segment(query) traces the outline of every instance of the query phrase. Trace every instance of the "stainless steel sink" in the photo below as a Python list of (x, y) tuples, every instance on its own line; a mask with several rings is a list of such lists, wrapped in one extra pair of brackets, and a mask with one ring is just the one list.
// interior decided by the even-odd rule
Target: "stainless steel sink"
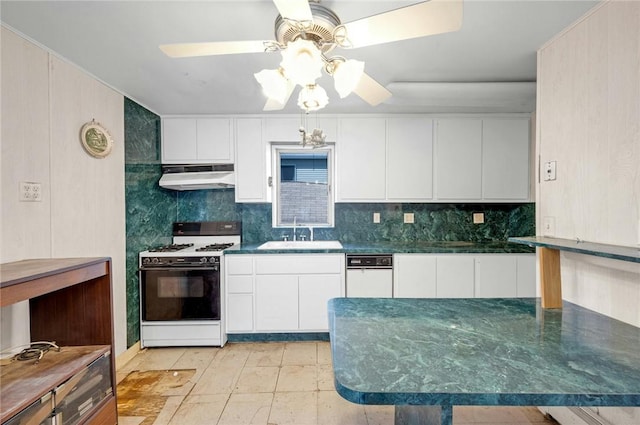
[(269, 241), (257, 247), (261, 250), (282, 250), (284, 249), (299, 250), (328, 249), (342, 249), (342, 245), (339, 241), (333, 240), (334, 241), (321, 240), (316, 241)]

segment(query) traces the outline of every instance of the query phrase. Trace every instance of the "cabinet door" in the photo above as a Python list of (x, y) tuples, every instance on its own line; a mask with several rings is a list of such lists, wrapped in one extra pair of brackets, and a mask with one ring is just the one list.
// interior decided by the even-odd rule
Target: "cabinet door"
[(483, 165), (482, 172), (483, 198), (493, 200), (529, 200), (530, 168), (529, 119), (483, 119), (482, 161)]
[(266, 148), (262, 140), (262, 119), (247, 118), (247, 119), (236, 119), (236, 144), (235, 148), (236, 168), (235, 166), (236, 182), (235, 192), (236, 202), (266, 202), (267, 186), (266, 161)]
[(521, 255), (517, 255), (517, 297), (537, 297), (536, 284), (536, 258), (535, 254), (525, 254)]
[(388, 200), (409, 201), (419, 201), (431, 199), (433, 190), (432, 175), (433, 152), (432, 131), (432, 120), (424, 118), (418, 117), (414, 118), (387, 118), (387, 161), (386, 196)]
[(253, 330), (253, 294), (228, 294), (227, 299), (227, 303), (226, 326), (227, 332), (245, 332)]
[(385, 148), (386, 144), (385, 127), (385, 120), (381, 118), (350, 118), (339, 120), (339, 136), (336, 145), (337, 179), (337, 201), (385, 200)]
[(299, 329), (305, 331), (328, 331), (328, 316), (327, 303), (329, 299), (336, 298), (341, 296), (341, 279), (340, 275), (301, 275), (299, 278), (299, 286), (298, 290), (299, 298)]
[(204, 119), (197, 119), (197, 160), (215, 163), (229, 163), (233, 162), (232, 127), (232, 120), (224, 118), (208, 118)]
[(396, 254), (394, 257), (394, 263), (393, 296), (396, 298), (436, 298), (436, 256), (417, 254)]
[(182, 163), (192, 161), (197, 158), (197, 132), (195, 119), (183, 118), (167, 118), (162, 120), (162, 149), (161, 154), (163, 163)]
[(259, 275), (255, 277), (256, 291), (256, 331), (286, 331), (298, 329), (298, 277), (294, 275)]
[(516, 257), (511, 255), (486, 254), (488, 255), (477, 255), (475, 261), (475, 297), (480, 298), (508, 298), (517, 296), (517, 276)]
[(482, 121), (478, 119), (441, 119), (436, 122), (435, 138), (436, 150), (436, 159), (435, 163), (436, 173), (436, 195), (438, 199), (465, 200), (481, 200), (482, 192), (481, 180), (482, 136)]
[(474, 257), (459, 254), (450, 256), (438, 256), (436, 262), (436, 283), (437, 281), (436, 294), (437, 298), (474, 298)]

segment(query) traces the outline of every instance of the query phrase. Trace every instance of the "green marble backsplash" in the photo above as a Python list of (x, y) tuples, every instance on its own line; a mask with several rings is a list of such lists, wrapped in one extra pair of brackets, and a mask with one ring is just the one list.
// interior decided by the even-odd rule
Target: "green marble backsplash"
[[(243, 222), (243, 242), (261, 242), (280, 238), (291, 229), (272, 229), (271, 204), (236, 204), (234, 189), (177, 192), (160, 188), (157, 183), (161, 176), (160, 151), (160, 117), (125, 97), (125, 164), (127, 285), (127, 347), (139, 341), (138, 253), (151, 247), (171, 243), (173, 221), (217, 221), (238, 220)], [(340, 203), (335, 205), (335, 228), (315, 229), (315, 239), (338, 240), (347, 243), (377, 241), (448, 240), (480, 241), (505, 240), (510, 236), (535, 235), (535, 204), (455, 204), (405, 203)], [(473, 212), (484, 212), (486, 223), (476, 225), (471, 222)], [(415, 224), (402, 224), (404, 212), (414, 213)], [(381, 223), (375, 225), (372, 221), (374, 211), (381, 213)]]

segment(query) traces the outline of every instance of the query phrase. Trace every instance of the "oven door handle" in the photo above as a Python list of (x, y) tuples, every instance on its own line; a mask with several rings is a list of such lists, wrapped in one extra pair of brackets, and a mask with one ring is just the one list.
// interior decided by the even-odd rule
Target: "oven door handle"
[(155, 267), (139, 268), (138, 270), (139, 272), (150, 271), (195, 271), (199, 270), (210, 271), (219, 271), (219, 267), (190, 267), (187, 266), (183, 267)]

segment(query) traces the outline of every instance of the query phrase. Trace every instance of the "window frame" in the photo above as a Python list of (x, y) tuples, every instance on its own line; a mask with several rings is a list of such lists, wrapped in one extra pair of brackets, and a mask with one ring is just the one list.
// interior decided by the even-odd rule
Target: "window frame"
[(304, 227), (325, 228), (333, 228), (335, 225), (335, 205), (334, 186), (335, 164), (335, 148), (334, 143), (329, 142), (323, 147), (311, 149), (307, 147), (303, 147), (297, 142), (271, 142), (271, 157), (272, 177), (271, 181), (272, 209), (272, 228), (289, 228), (293, 227), (293, 223), (280, 223), (280, 212), (279, 194), (281, 179), (280, 158), (280, 154), (284, 153), (286, 154), (308, 152), (327, 152), (327, 223), (313, 223), (297, 222), (296, 226)]

